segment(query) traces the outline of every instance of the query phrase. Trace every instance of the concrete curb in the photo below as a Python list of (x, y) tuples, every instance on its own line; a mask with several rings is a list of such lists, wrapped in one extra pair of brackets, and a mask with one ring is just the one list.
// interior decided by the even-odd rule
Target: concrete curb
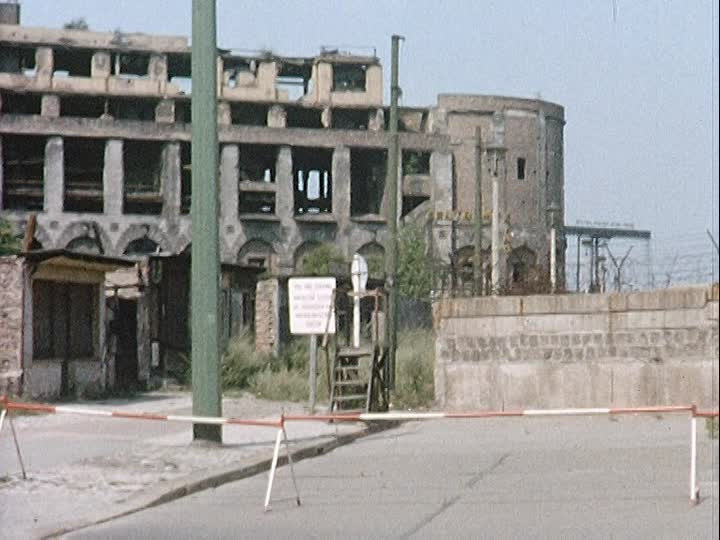
[[(256, 475), (270, 469), (272, 458), (261, 458), (239, 467), (228, 467), (213, 471), (201, 471), (172, 482), (160, 489), (152, 490), (138, 498), (138, 503), (127, 509), (99, 519), (68, 524), (61, 528), (41, 535), (42, 539), (58, 538), (66, 534), (97, 525), (173, 501), (192, 494)], [(332, 436), (325, 436), (312, 444), (296, 445), (290, 439), (290, 446), (296, 448), (292, 453), (292, 457), (295, 462), (322, 455), (366, 436), (398, 427), (402, 422), (383, 422), (381, 423), (368, 423), (356, 432)], [(280, 455), (277, 466), (287, 465), (287, 455)], [(260, 508), (263, 494), (259, 494), (258, 503)]]

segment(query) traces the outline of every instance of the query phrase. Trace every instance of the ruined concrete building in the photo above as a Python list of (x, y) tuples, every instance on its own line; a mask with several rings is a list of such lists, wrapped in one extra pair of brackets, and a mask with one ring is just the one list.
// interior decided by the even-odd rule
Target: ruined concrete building
[[(0, 211), (20, 228), (30, 213), (38, 213), (37, 247), (80, 249), (113, 256), (153, 252), (182, 253), (190, 244), (190, 49), (185, 37), (20, 27), (17, 4), (3, 4), (0, 28)], [(268, 52), (245, 56), (219, 49), (217, 63), (221, 209), (220, 220), (222, 261), (268, 267), (279, 276), (300, 270), (303, 253), (318, 243), (330, 242), (349, 260), (355, 252), (382, 254), (385, 232), (385, 176), (388, 107), (383, 104), (383, 76), (379, 58), (325, 50), (313, 58), (281, 57)], [(508, 285), (525, 280), (533, 267), (546, 271), (549, 259), (550, 206), (559, 206), (558, 224), (563, 218), (563, 107), (544, 101), (491, 96), (443, 94), (435, 106), (400, 109), (402, 159), (400, 213), (431, 229), (433, 258), (453, 271), (459, 283), (471, 262), (473, 206), (478, 161), (476, 127), (482, 127), (483, 217), (488, 223), (483, 245), (491, 247), (492, 175), (500, 175), (497, 198), (500, 284)], [(563, 268), (563, 241), (559, 241), (558, 268)]]

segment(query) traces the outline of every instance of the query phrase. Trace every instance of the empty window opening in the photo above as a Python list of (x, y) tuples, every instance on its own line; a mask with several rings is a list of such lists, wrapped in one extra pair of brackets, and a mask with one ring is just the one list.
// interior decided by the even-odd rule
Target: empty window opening
[(402, 169), (403, 175), (430, 175), (430, 154), (431, 153), (413, 150), (404, 150), (402, 153)]
[(237, 262), (242, 265), (264, 268), (270, 268), (272, 263), (272, 258), (276, 253), (270, 244), (262, 240), (254, 239), (244, 244), (238, 252), (237, 258)]
[(163, 202), (160, 177), (162, 164), (163, 142), (150, 141), (125, 140), (123, 146), (124, 188), (124, 205), (125, 213), (132, 214), (161, 214)]
[(332, 150), (315, 148), (296, 148), (292, 149), (294, 195), (294, 211), (295, 215), (328, 213), (332, 212), (332, 181), (331, 177), (332, 159)]
[(402, 200), (402, 216), (404, 217), (418, 207), (423, 203), (429, 200), (429, 197), (421, 196), (404, 196)]
[(339, 91), (364, 92), (366, 89), (366, 66), (359, 64), (335, 64), (333, 67), (333, 91)]
[(123, 254), (130, 256), (146, 255), (155, 253), (159, 251), (159, 245), (154, 241), (146, 236), (133, 240), (128, 244)]
[(112, 67), (112, 75), (124, 78), (132, 78), (147, 77), (148, 73), (150, 54), (133, 53), (131, 54), (123, 53), (118, 54), (113, 54), (111, 63)]
[(275, 193), (271, 192), (241, 191), (240, 196), (238, 212), (242, 214), (263, 214), (274, 215), (276, 210)]
[(286, 126), (290, 128), (311, 128), (316, 129), (323, 128), (322, 119), (321, 120), (322, 111), (319, 109), (315, 109), (295, 106), (297, 107), (286, 107)]
[(246, 103), (231, 103), (230, 107), (231, 115), (231, 123), (239, 125), (266, 126), (269, 106)]
[(525, 158), (517, 158), (517, 179), (520, 180), (524, 180), (525, 178), (525, 174), (526, 162)]
[(192, 147), (191, 143), (185, 142), (180, 142), (181, 180), (181, 214), (189, 214), (191, 207), (192, 183)]
[(97, 333), (94, 326), (97, 322), (97, 312), (98, 298), (96, 286), (62, 282), (35, 280), (32, 287), (33, 315), (33, 359), (67, 359), (90, 358), (95, 355)]
[(53, 77), (64, 77), (68, 76), (81, 77), (91, 77), (92, 50), (74, 49), (54, 49), (53, 70)]
[(242, 59), (234, 57), (223, 57), (224, 77), (224, 84), (230, 88), (234, 88), (252, 86), (256, 84), (257, 64), (255, 60), (246, 59)]
[(191, 68), (191, 59), (189, 54), (167, 54), (167, 64), (168, 78), (169, 82), (179, 87), (180, 91), (189, 95), (192, 89)]
[(369, 114), (368, 110), (356, 109), (332, 109), (332, 127), (336, 129), (361, 130), (366, 130), (368, 126)]
[(44, 160), (46, 139), (44, 137), (3, 135), (2, 142), (2, 165), (3, 171), (2, 208), (10, 210), (43, 210)]
[(16, 48), (2, 47), (0, 50), (0, 72), (11, 73), (22, 73), (28, 76), (35, 76), (35, 48)]
[(60, 115), (70, 117), (99, 118), (106, 112), (106, 106), (107, 100), (99, 97), (85, 96), (62, 96), (60, 100)]
[(241, 145), (239, 151), (239, 178), (240, 182), (258, 182), (271, 183), (275, 182), (275, 176), (276, 164), (278, 153), (278, 148), (274, 146), (258, 145)]
[(383, 150), (359, 149), (352, 148), (350, 153), (351, 191), (350, 195), (351, 201), (351, 216), (358, 216), (370, 214), (375, 215), (382, 214), (384, 198), (387, 158), (387, 151)]
[(37, 115), (41, 114), (41, 95), (37, 94), (31, 94), (8, 92), (2, 92), (0, 105), (1, 105), (3, 114), (33, 115)]
[(147, 121), (151, 122), (155, 120), (155, 109), (158, 103), (157, 99), (125, 99), (119, 98), (110, 100), (108, 104), (108, 112), (113, 118), (121, 120), (126, 120)]
[(188, 100), (175, 100), (175, 123), (182, 123), (191, 124), (191, 102)]
[(302, 98), (307, 93), (308, 85), (307, 79), (301, 76), (287, 76), (279, 75), (276, 79), (276, 89), (280, 93), (287, 93), (287, 99), (295, 101)]
[(64, 172), (65, 176), (63, 209), (68, 212), (82, 212), (103, 213), (103, 176), (105, 141), (101, 139), (79, 138), (64, 138)]

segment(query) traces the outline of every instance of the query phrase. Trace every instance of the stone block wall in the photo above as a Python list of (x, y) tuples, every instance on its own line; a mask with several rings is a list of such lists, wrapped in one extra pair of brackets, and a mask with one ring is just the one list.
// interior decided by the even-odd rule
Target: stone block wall
[(273, 353), (277, 354), (279, 350), (279, 280), (273, 278), (259, 281), (256, 286), (255, 311), (255, 340), (256, 350), (260, 352)]
[(19, 394), (21, 388), (22, 370), (21, 366), (23, 315), (23, 266), (21, 258), (11, 257), (0, 257), (0, 396), (7, 394)]
[(571, 295), (453, 299), (434, 304), (434, 323), (436, 334), (435, 392), (438, 404), (446, 410), (663, 405), (695, 403), (704, 407), (718, 407), (718, 285), (711, 286), (604, 295)]

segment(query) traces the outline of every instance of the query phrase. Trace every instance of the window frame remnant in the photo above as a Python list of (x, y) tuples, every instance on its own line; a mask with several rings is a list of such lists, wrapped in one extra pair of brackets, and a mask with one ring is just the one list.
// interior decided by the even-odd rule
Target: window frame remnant
[[(295, 216), (326, 214), (332, 213), (332, 162), (333, 150), (325, 148), (292, 147), (293, 179), (293, 210)], [(311, 187), (313, 194), (317, 185), (317, 196), (311, 196)]]
[(67, 212), (103, 213), (104, 208), (103, 193), (103, 181), (105, 146), (105, 139), (89, 138), (67, 137), (63, 141), (64, 173), (64, 191), (63, 210)]
[(2, 135), (2, 142), (2, 180), (3, 184), (2, 195), (2, 209), (9, 210), (44, 211), (44, 172), (46, 137), (33, 135)]
[(367, 215), (382, 215), (383, 211), (385, 195), (385, 186), (387, 170), (387, 150), (370, 148), (350, 148), (350, 209), (351, 217), (357, 217)]

